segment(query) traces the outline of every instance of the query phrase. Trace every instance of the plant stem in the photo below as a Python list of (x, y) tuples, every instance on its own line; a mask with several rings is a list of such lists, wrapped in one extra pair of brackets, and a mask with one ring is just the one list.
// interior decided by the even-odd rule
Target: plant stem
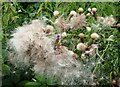
[(101, 56), (97, 63), (96, 67), (94, 68), (93, 73), (94, 74), (98, 67), (99, 63), (102, 57), (103, 60), (104, 55), (110, 44), (110, 43), (109, 41), (106, 47)]

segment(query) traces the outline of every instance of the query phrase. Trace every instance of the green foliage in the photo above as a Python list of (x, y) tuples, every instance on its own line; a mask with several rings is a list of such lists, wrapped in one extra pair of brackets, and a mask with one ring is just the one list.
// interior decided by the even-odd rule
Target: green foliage
[[(34, 71), (33, 73), (30, 69), (28, 70), (15, 69), (9, 62), (9, 54), (7, 48), (7, 42), (10, 37), (11, 37), (10, 34), (14, 31), (16, 27), (21, 26), (28, 23), (32, 20), (38, 18), (43, 15), (44, 16), (51, 19), (53, 22), (55, 19), (53, 16), (54, 9), (60, 11), (61, 14), (64, 13), (66, 17), (72, 9), (73, 10), (78, 11), (78, 8), (81, 7), (85, 10), (85, 14), (88, 7), (89, 8), (96, 7), (98, 10), (98, 15), (103, 16), (108, 16), (112, 14), (115, 18), (117, 20), (119, 19), (116, 17), (120, 16), (118, 9), (119, 8), (118, 3), (102, 2), (93, 2), (95, 3), (89, 2), (65, 2), (66, 3), (60, 2), (39, 2), (35, 3), (31, 2), (27, 3), (19, 2), (4, 2), (2, 5), (2, 32), (0, 32), (0, 41), (2, 37), (2, 62), (3, 62), (2, 66), (3, 76), (2, 74), (3, 80), (3, 86), (5, 87), (9, 87), (6, 85), (10, 85), (12, 87), (16, 86), (29, 87), (39, 87), (51, 85), (57, 85), (57, 81), (59, 80), (49, 78), (49, 79), (44, 76), (39, 75), (34, 75)], [(96, 31), (100, 34), (101, 38), (99, 41), (100, 44), (101, 42), (101, 47), (99, 48), (100, 52), (99, 52), (101, 56), (102, 54), (105, 61), (97, 67), (97, 72), (95, 73), (99, 73), (104, 72), (103, 78), (105, 76), (109, 77), (111, 71), (115, 71), (116, 72), (118, 77), (120, 76), (118, 65), (120, 66), (120, 62), (118, 62), (120, 57), (120, 34), (117, 30), (116, 28), (110, 29), (112, 28), (107, 28), (101, 31)], [(72, 32), (66, 31), (70, 33), (70, 34), (74, 34), (76, 36), (69, 36), (65, 38), (70, 42), (62, 41), (65, 42), (65, 46), (66, 46), (70, 49), (71, 49), (75, 52), (80, 55), (81, 53), (78, 51), (74, 49), (76, 45), (75, 43), (77, 42), (79, 33), (78, 31), (83, 32), (88, 35), (84, 30), (80, 29), (77, 29)], [(111, 35), (113, 35), (115, 36), (115, 40), (113, 42), (109, 42), (105, 40)], [(104, 85), (110, 82), (111, 81), (106, 81), (106, 79), (99, 81)], [(94, 19), (92, 17), (87, 21), (89, 21), (88, 26), (93, 22), (94, 22)], [(85, 39), (88, 40), (89, 38), (87, 35)], [(105, 49), (108, 44), (108, 48), (106, 51)], [(26, 71), (28, 71), (28, 74), (25, 74)]]
[(10, 67), (8, 65), (4, 64), (3, 64), (2, 68), (2, 72), (3, 74), (1, 75), (5, 76), (10, 74)]

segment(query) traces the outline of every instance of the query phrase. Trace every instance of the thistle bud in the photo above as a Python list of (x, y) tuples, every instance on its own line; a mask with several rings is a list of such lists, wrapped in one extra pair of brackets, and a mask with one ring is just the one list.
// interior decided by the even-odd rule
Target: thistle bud
[(45, 30), (47, 34), (48, 33), (53, 32), (53, 28), (54, 30), (53, 26), (49, 25), (47, 25)]
[(92, 39), (95, 40), (99, 38), (99, 35), (96, 33), (92, 33), (91, 36)]
[(84, 51), (86, 50), (87, 46), (85, 44), (81, 43), (80, 42), (77, 46), (77, 50)]
[(82, 43), (84, 42), (83, 37), (84, 39), (84, 34), (82, 33), (79, 34), (80, 40)]
[(60, 48), (60, 44), (59, 41), (60, 43), (60, 38), (61, 38), (60, 34), (57, 34), (56, 37), (55, 47), (53, 48), (57, 49)]
[(61, 37), (60, 34), (57, 34), (56, 36), (56, 40), (59, 41)]
[(94, 13), (98, 10), (96, 8), (92, 8), (92, 12)]
[(79, 8), (78, 10), (80, 15), (83, 11), (83, 8)]
[(91, 28), (90, 27), (86, 27), (86, 29), (89, 33), (91, 30)]
[(82, 33), (80, 33), (79, 36), (80, 38), (84, 38), (84, 34)]
[(118, 29), (120, 27), (120, 23), (118, 23), (117, 25)]
[(117, 83), (115, 79), (112, 80), (112, 85), (116, 85)]
[(75, 11), (71, 11), (70, 14), (70, 16), (75, 16), (77, 13)]
[(86, 14), (86, 18), (90, 17), (90, 15), (92, 14), (88, 13)]
[(96, 21), (97, 19), (97, 11), (96, 13), (97, 9), (96, 8), (92, 8), (92, 12), (95, 19)]
[(91, 12), (91, 8), (88, 8), (88, 12)]
[(69, 23), (71, 18), (73, 17), (71, 16), (75, 16), (77, 13), (75, 11), (71, 11), (66, 21), (66, 23)]
[(56, 18), (59, 14), (59, 11), (54, 11), (53, 14)]
[(62, 35), (62, 37), (66, 37), (67, 36), (66, 32), (63, 32)]

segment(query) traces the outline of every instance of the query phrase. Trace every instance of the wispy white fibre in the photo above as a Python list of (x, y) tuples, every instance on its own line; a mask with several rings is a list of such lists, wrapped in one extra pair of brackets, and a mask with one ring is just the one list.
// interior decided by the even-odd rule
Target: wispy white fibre
[(44, 32), (45, 26), (44, 28), (44, 23), (43, 23), (39, 20), (33, 20), (31, 24), (21, 26), (21, 27), (16, 28), (15, 32), (12, 35), (12, 37), (9, 42), (9, 46), (14, 50), (11, 53), (11, 57), (10, 59), (12, 63), (16, 65), (16, 67), (21, 67), (28, 66), (32, 65), (34, 70), (36, 74), (44, 74), (48, 77), (52, 78), (56, 77), (59, 78), (60, 82), (59, 84), (69, 85), (84, 84), (91, 84), (94, 82), (91, 77), (92, 73), (91, 71), (93, 67), (92, 64), (90, 67), (90, 65), (86, 67), (87, 63), (86, 65), (81, 63), (81, 62), (72, 57), (69, 50), (64, 46), (60, 46), (60, 48), (54, 50), (56, 38), (55, 40), (55, 35), (52, 35), (50, 39), (50, 36), (49, 38), (46, 32)]

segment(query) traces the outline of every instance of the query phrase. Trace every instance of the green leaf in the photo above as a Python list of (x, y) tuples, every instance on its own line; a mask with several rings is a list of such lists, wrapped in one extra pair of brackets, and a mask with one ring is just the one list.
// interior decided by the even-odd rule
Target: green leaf
[(29, 82), (28, 80), (25, 80), (20, 82), (17, 84), (20, 86), (22, 86)]
[(9, 16), (9, 14), (4, 14), (3, 17), (3, 25), (8, 26)]
[(7, 87), (9, 84), (9, 87), (12, 87), (13, 85), (10, 79), (3, 79), (2, 84), (3, 87)]
[(17, 13), (16, 8), (14, 6), (10, 6), (11, 10), (13, 13)]
[(10, 73), (10, 67), (8, 65), (4, 64), (3, 63), (2, 68), (3, 76), (11, 74)]
[(37, 82), (28, 82), (24, 84), (24, 87), (40, 87), (39, 83)]
[(6, 49), (2, 49), (2, 56), (4, 61), (7, 60), (8, 60), (9, 53), (8, 52)]
[(5, 14), (8, 10), (8, 6), (9, 7), (8, 3), (5, 3), (4, 8), (5, 8), (4, 10)]
[(45, 77), (46, 76), (40, 75), (36, 75), (35, 78), (40, 82), (42, 82), (46, 80)]

